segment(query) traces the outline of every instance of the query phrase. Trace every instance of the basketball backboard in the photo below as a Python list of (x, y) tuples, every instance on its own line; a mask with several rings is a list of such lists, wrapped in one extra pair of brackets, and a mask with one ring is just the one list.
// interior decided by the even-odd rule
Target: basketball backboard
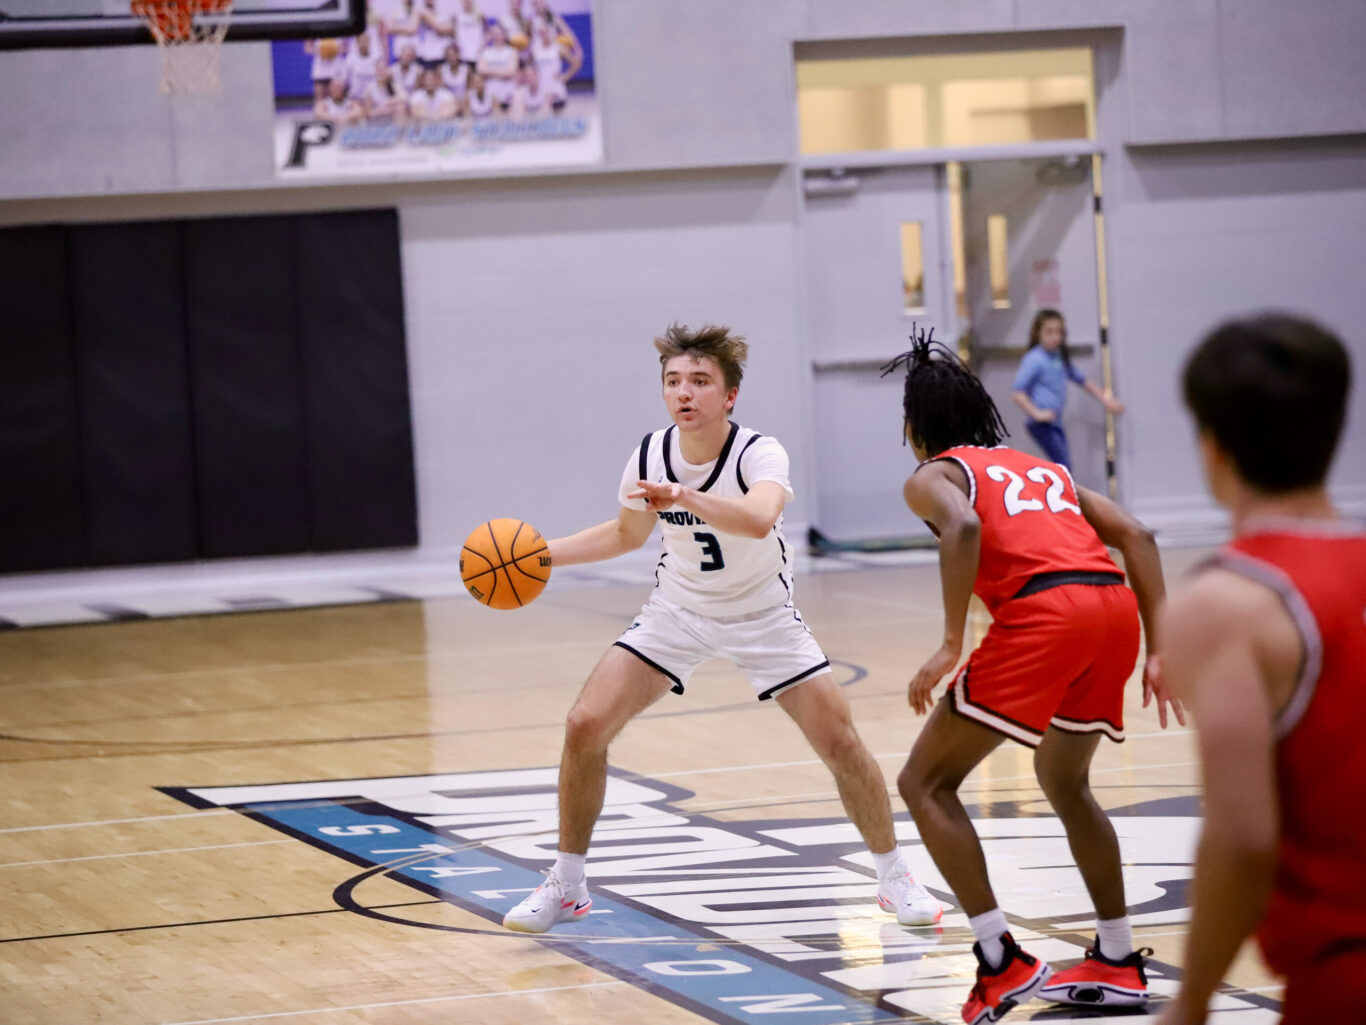
[[(130, 13), (130, 0), (0, 0), (0, 49), (127, 45), (152, 42), (152, 37), (142, 20)], [(353, 36), (363, 31), (365, 24), (365, 0), (235, 0), (227, 41), (237, 40)]]

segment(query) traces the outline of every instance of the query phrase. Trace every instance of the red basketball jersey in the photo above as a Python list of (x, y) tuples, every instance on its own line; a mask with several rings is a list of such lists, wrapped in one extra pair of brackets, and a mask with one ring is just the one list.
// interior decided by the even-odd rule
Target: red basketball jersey
[(1347, 522), (1281, 521), (1232, 541), (1213, 562), (1263, 584), (1277, 593), (1298, 628), (1304, 649), (1303, 668), (1295, 690), (1276, 722), (1276, 761), (1281, 823), (1276, 877), (1269, 907), (1257, 933), (1270, 965), (1280, 973), (1290, 973), (1337, 943), (1366, 941), (1366, 746), (1360, 739), (1366, 716), (1366, 528)]
[(1067, 571), (1117, 573), (1118, 569), (1103, 543), (1081, 513), (1074, 483), (1068, 470), (1059, 464), (1003, 446), (993, 447), (961, 446), (944, 451), (937, 459), (951, 460), (963, 468), (968, 477), (970, 501), (981, 523), (980, 559), (974, 590), (994, 616), (1000, 605), (1012, 598), (1031, 578), (1039, 574)]

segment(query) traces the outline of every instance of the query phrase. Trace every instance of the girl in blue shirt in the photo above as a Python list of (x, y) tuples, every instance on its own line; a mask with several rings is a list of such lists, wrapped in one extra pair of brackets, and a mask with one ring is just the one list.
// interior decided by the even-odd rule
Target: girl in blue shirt
[(1029, 345), (1013, 383), (1013, 398), (1027, 415), (1027, 430), (1049, 459), (1070, 469), (1070, 457), (1066, 436), (1061, 425), (1062, 412), (1065, 405), (1068, 379), (1079, 385), (1116, 415), (1124, 411), (1123, 404), (1109, 396), (1072, 365), (1066, 343), (1066, 327), (1062, 314), (1054, 309), (1042, 309), (1036, 315), (1031, 325)]

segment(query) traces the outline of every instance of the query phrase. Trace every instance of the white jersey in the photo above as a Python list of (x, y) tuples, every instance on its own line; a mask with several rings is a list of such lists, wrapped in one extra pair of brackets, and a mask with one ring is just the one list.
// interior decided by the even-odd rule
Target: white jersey
[[(782, 533), (782, 515), (768, 534), (758, 539), (720, 532), (686, 510), (675, 508), (657, 514), (663, 533), (661, 554), (656, 570), (657, 589), (664, 598), (697, 614), (712, 617), (743, 615), (788, 604), (792, 596), (791, 553)], [(675, 425), (647, 436), (625, 466), (619, 493), (619, 503), (630, 509), (647, 510), (644, 500), (627, 498), (641, 480), (677, 482), (720, 497), (741, 498), (758, 480), (776, 481), (790, 500), (794, 497), (788, 478), (789, 459), (780, 442), (732, 423), (730, 434), (717, 460), (697, 467), (683, 460)]]
[(354, 117), (357, 112), (354, 102), (349, 97), (339, 102), (327, 95), (315, 105), (315, 114), (319, 117), (332, 121), (344, 121)]
[[(387, 85), (375, 79), (367, 88), (363, 98), (373, 116), (387, 116), (391, 117), (406, 112), (406, 95), (400, 84), (391, 78)], [(380, 114), (380, 110), (386, 113)]]
[(405, 67), (402, 63), (392, 64), (391, 69), (392, 76), (406, 94), (410, 94), (418, 90), (420, 77), (424, 69), (420, 63), (414, 61)]
[(443, 63), (439, 69), (443, 86), (448, 90), (458, 99), (463, 99), (467, 91), (469, 68), (463, 63), (457, 64), (453, 69), (449, 63)]
[(388, 16), (383, 21), (388, 37), (389, 51), (392, 63), (399, 61), (406, 49), (411, 49), (416, 58), (418, 54), (417, 14), (412, 3), (402, 2), (389, 8)]
[[(429, 63), (439, 62), (446, 59), (446, 50), (453, 42), (453, 35), (439, 32), (426, 22), (422, 20), (418, 25), (415, 44), (418, 58)], [(441, 0), (425, 4), (425, 10), (443, 24), (452, 24), (454, 12)]]
[(421, 88), (409, 96), (408, 101), (411, 114), (417, 120), (441, 120), (453, 118), (456, 114), (457, 104), (455, 96), (447, 89), (440, 87), (432, 94)]
[(347, 69), (348, 95), (355, 97), (364, 96), (377, 78), (376, 66), (379, 59), (373, 49), (369, 54), (362, 55), (357, 48), (349, 52), (346, 59)]
[(517, 86), (514, 104), (519, 110), (519, 116), (527, 118), (536, 118), (542, 116), (548, 108), (551, 101), (543, 85), (538, 83), (536, 90), (532, 90), (529, 83), (521, 83)]
[(311, 77), (313, 81), (329, 81), (335, 78), (344, 77), (347, 71), (346, 49), (339, 40), (331, 40), (338, 45), (337, 55), (329, 58), (321, 56), (317, 51), (322, 40), (314, 40), (315, 50), (311, 66)]
[(462, 9), (455, 14), (454, 23), (454, 34), (461, 60), (467, 62), (475, 62), (485, 45), (485, 22), (483, 16), (477, 9), (473, 12), (467, 12)]
[(493, 97), (486, 88), (482, 95), (472, 90), (467, 91), (467, 104), (470, 115), (475, 118), (483, 118), (488, 116), (492, 113), (494, 104)]
[(563, 69), (562, 56), (558, 41), (552, 37), (548, 44), (543, 44), (539, 37), (530, 46), (543, 89), (552, 102), (567, 100), (567, 86), (559, 77)]
[(489, 93), (496, 102), (505, 106), (511, 101), (516, 91), (516, 77), (519, 67), (519, 55), (513, 47), (506, 45), (489, 45), (481, 52), (476, 65), (478, 71), (485, 76)]

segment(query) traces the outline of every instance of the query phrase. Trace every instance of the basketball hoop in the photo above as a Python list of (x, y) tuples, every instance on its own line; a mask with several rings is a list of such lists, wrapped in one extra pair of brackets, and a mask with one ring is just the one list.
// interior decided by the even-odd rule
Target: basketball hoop
[(228, 30), (233, 0), (131, 0), (131, 12), (145, 21), (162, 55), (162, 73), (160, 91), (167, 95), (194, 93), (220, 93), (220, 61), (221, 47)]

